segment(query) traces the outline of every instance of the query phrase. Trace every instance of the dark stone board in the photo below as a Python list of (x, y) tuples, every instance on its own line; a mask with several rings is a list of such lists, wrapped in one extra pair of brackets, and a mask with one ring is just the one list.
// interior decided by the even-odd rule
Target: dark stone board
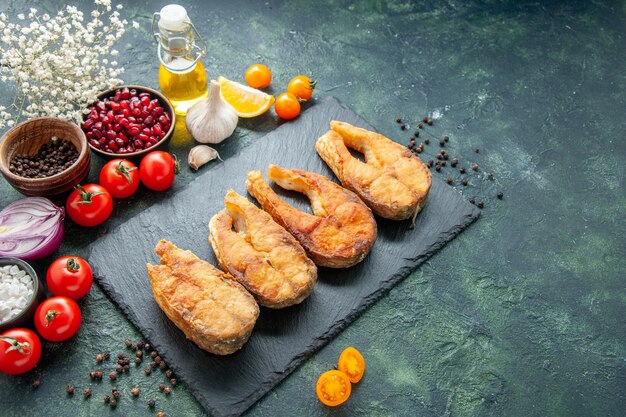
[[(438, 179), (434, 179), (428, 203), (419, 215), (414, 229), (410, 229), (410, 221), (395, 222), (378, 218), (378, 238), (371, 252), (363, 262), (351, 268), (336, 270), (320, 268), (318, 282), (311, 296), (298, 306), (280, 310), (261, 309), (261, 314), (249, 341), (238, 353), (225, 357), (215, 356), (200, 349), (183, 335), (160, 310), (153, 299), (145, 264), (159, 262), (152, 250), (159, 239), (167, 239), (184, 249), (190, 249), (200, 257), (218, 265), (208, 242), (208, 219), (223, 207), (223, 196), (230, 187), (246, 196), (245, 177), (249, 170), (259, 168), (265, 172), (269, 163), (314, 171), (336, 179), (314, 151), (314, 142), (328, 129), (330, 120), (335, 119), (372, 129), (365, 121), (333, 98), (327, 98), (308, 109), (296, 120), (282, 125), (240, 153), (222, 162), (212, 162), (212, 167), (171, 198), (159, 202), (93, 243), (89, 249), (91, 264), (99, 266), (93, 273), (103, 289), (156, 348), (205, 408), (215, 416), (228, 416), (241, 414), (393, 286), (412, 272), (421, 263), (478, 217), (479, 210), (465, 201), (459, 193)], [(304, 210), (309, 210), (306, 201), (297, 194), (276, 190), (291, 203)]]

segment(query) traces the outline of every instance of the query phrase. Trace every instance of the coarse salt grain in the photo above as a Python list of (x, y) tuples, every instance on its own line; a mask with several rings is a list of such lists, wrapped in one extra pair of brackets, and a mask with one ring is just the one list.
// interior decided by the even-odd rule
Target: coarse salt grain
[(19, 315), (26, 307), (34, 292), (34, 285), (32, 277), (16, 265), (7, 265), (0, 268), (0, 324), (8, 321)]

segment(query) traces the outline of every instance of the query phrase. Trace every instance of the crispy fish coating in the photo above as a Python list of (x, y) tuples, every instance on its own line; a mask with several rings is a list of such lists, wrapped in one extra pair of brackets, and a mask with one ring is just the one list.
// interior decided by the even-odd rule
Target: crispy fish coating
[[(380, 134), (356, 127), (344, 122), (330, 121), (331, 130), (316, 141), (316, 150), (320, 156), (333, 171), (344, 187), (353, 191), (379, 216), (394, 220), (402, 220), (415, 217), (425, 204), (431, 185), (431, 173), (424, 163), (408, 149)], [(363, 154), (366, 162), (361, 161), (350, 154), (348, 147)]]
[(377, 227), (371, 210), (354, 194), (321, 175), (298, 169), (287, 169), (271, 164), (268, 171), (268, 177), (283, 188), (305, 194), (309, 199), (314, 215), (303, 212), (289, 205), (276, 194), (263, 179), (261, 172), (257, 170), (249, 172), (246, 185), (249, 192), (274, 219), (297, 239), (314, 262), (320, 266), (339, 268), (349, 267), (363, 260), (371, 248), (377, 236)]
[(295, 238), (281, 226), (274, 221), (270, 215), (256, 206), (233, 190), (229, 190), (224, 197), (225, 209), (212, 217), (209, 223), (210, 236), (209, 240), (222, 269), (231, 274), (255, 297), (259, 304), (271, 308), (281, 308), (300, 303), (310, 294), (317, 279), (317, 267), (307, 256), (305, 251)]
[(239, 350), (248, 339), (259, 315), (259, 308), (253, 297), (236, 281), (228, 274), (221, 271), (209, 263), (200, 259), (190, 251), (179, 249), (169, 241), (161, 240), (156, 246), (155, 251), (161, 258), (161, 265), (146, 264), (156, 302), (172, 322), (191, 340), (204, 350), (219, 355), (227, 355)]

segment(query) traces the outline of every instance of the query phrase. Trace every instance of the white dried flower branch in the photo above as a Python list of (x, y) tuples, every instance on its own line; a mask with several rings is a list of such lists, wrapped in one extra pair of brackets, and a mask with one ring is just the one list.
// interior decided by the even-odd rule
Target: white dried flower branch
[[(36, 9), (31, 8), (26, 15), (22, 13), (17, 15), (18, 22), (13, 24), (5, 13), (0, 13), (0, 81), (13, 85), (15, 93), (11, 104), (7, 107), (0, 105), (0, 129), (13, 125), (22, 117), (52, 116), (77, 122), (81, 121), (81, 109), (94, 100), (98, 92), (124, 83), (119, 77), (125, 70), (114, 60), (108, 60), (106, 56), (117, 56), (119, 52), (112, 47), (123, 35), (128, 22), (119, 15), (123, 5), (111, 6), (111, 0), (94, 0), (95, 9), (87, 16), (92, 19), (86, 23), (84, 14), (74, 6), (67, 6), (52, 17), (47, 14), (39, 15)], [(138, 27), (137, 22), (132, 22), (133, 27)]]

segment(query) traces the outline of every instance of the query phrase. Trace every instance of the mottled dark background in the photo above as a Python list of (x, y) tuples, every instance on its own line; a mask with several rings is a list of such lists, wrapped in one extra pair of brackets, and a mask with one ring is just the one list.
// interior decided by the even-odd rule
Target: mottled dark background
[[(204, 63), (211, 79), (221, 74), (240, 81), (247, 65), (260, 60), (273, 68), (273, 92), (279, 94), (293, 74), (309, 73), (319, 80), (317, 96), (335, 95), (384, 133), (404, 144), (420, 116), (428, 112), (436, 116), (435, 125), (427, 130), (432, 138), (450, 134), (449, 153), (482, 165), (467, 187), (458, 186), (465, 196), (485, 199), (486, 205), (481, 219), (404, 281), (246, 413), (251, 416), (620, 416), (626, 407), (626, 251), (625, 134), (626, 62), (625, 58), (626, 2), (487, 2), (435, 1), (427, 2), (271, 1), (182, 2), (210, 47)], [(0, 377), (1, 415), (147, 415), (146, 399), (157, 398), (157, 409), (174, 416), (201, 415), (205, 412), (181, 384), (168, 398), (158, 392), (161, 375), (146, 377), (138, 370), (121, 378), (117, 386), (125, 392), (114, 413), (104, 406), (100, 398), (111, 385), (108, 381), (92, 384), (94, 397), (86, 402), (79, 394), (68, 400), (63, 390), (69, 382), (80, 388), (89, 385), (88, 371), (96, 368), (94, 355), (102, 350), (123, 351), (123, 339), (141, 337), (97, 287), (82, 303), (85, 321), (77, 337), (67, 344), (48, 344), (39, 370), (19, 378)], [(149, 31), (151, 14), (165, 2), (128, 2), (123, 16), (140, 22), (141, 30), (129, 30), (120, 46), (125, 81), (158, 87), (156, 54)], [(368, 371), (347, 404), (329, 410), (316, 401), (313, 390), (318, 374), (332, 367), (343, 347), (356, 345), (367, 359)], [(89, 232), (69, 225), (62, 253), (80, 253), (89, 242), (172, 192), (159, 194), (142, 191), (134, 200), (118, 202), (110, 222)], [(272, 115), (241, 123), (236, 135), (217, 148), (225, 159), (277, 126)], [(183, 161), (192, 142), (180, 134), (170, 147)], [(32, 5), (21, 2), (0, 0), (0, 9), (14, 15)], [(1, 180), (0, 208), (21, 196)], [(174, 187), (178, 190), (196, 176), (186, 167)], [(33, 6), (52, 13), (63, 3), (46, 1)], [(402, 133), (394, 121), (398, 115), (409, 120), (410, 130)], [(135, 383), (143, 389), (140, 399), (132, 400), (127, 392)], [(460, 175), (447, 167), (441, 175), (459, 181)], [(11, 96), (2, 86), (0, 102), (7, 105)], [(432, 142), (425, 152), (431, 157), (439, 150)], [(35, 391), (29, 385), (38, 376), (43, 384)], [(497, 191), (504, 191), (504, 201), (494, 199)], [(92, 168), (91, 180), (95, 180), (99, 161)], [(487, 172), (494, 172), (495, 182), (486, 181)], [(43, 273), (48, 261), (36, 264)], [(79, 6), (88, 12), (89, 1)]]

